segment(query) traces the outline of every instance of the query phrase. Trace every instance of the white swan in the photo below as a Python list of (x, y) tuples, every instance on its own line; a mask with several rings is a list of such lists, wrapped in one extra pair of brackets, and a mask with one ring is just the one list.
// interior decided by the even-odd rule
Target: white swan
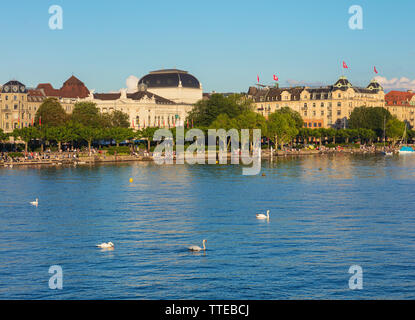
[(113, 248), (114, 246), (115, 245), (111, 242), (106, 243), (98, 244), (97, 247), (102, 248)]
[(207, 241), (208, 240), (203, 240), (203, 248), (202, 248), (198, 246), (192, 246), (188, 247), (188, 250), (193, 251), (203, 251), (201, 250), (205, 251), (206, 249), (205, 244)]
[(36, 198), (36, 201), (30, 202), (30, 204), (36, 207), (38, 207), (38, 198)]
[(267, 210), (267, 215), (263, 214), (256, 214), (256, 218), (259, 219), (265, 219), (269, 220), (269, 210)]

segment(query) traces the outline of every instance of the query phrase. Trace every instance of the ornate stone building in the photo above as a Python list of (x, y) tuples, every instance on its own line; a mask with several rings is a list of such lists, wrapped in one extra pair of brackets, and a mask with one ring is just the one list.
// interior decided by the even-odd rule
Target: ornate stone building
[(36, 112), (45, 98), (50, 97), (57, 98), (68, 114), (72, 113), (74, 106), (77, 102), (88, 101), (95, 102), (101, 112), (106, 113), (118, 110), (129, 115), (130, 126), (134, 128), (155, 127), (164, 127), (183, 126), (186, 116), (196, 102), (202, 99), (202, 87), (199, 81), (192, 75), (185, 71), (174, 69), (152, 71), (137, 82), (137, 91), (133, 93), (127, 93), (125, 89), (117, 93), (96, 93), (90, 92), (83, 82), (74, 76), (69, 78), (60, 89), (56, 89), (49, 83), (41, 83), (34, 89), (27, 89), (25, 85), (17, 81), (10, 81), (1, 87), (0, 102), (0, 127), (6, 132), (12, 132), (15, 128), (28, 126), (33, 124)]
[(125, 89), (118, 93), (92, 93), (85, 100), (95, 102), (102, 113), (111, 112), (114, 110), (118, 110), (128, 114), (131, 126), (135, 128), (154, 127), (170, 127), (187, 125), (184, 122), (187, 115), (191, 110), (194, 103), (202, 99), (203, 95), (201, 84), (195, 77), (185, 71), (174, 69), (165, 69), (151, 72), (140, 79), (137, 85), (137, 91), (133, 93), (127, 93)]
[(46, 97), (43, 92), (37, 90), (27, 89), (24, 84), (16, 80), (13, 80), (6, 83), (1, 87), (0, 96), (0, 127), (4, 132), (8, 133), (12, 132), (15, 128), (23, 128), (32, 125), (35, 117), (36, 112), (39, 106)]
[(370, 107), (384, 107), (385, 103), (385, 97), (383, 89), (377, 81), (373, 79), (366, 88), (356, 87), (349, 82), (346, 77), (342, 76), (337, 80), (335, 84), (325, 87), (312, 88), (303, 86), (301, 87), (281, 88), (277, 87), (266, 87), (260, 88), (254, 87), (250, 87), (248, 91), (248, 97), (253, 99), (255, 106), (255, 111), (262, 114), (266, 117), (273, 112), (284, 107), (288, 107), (300, 113), (303, 118), (305, 127), (313, 128), (326, 127), (324, 128), (333, 127), (341, 128), (347, 126), (347, 119), (355, 107), (365, 106)]

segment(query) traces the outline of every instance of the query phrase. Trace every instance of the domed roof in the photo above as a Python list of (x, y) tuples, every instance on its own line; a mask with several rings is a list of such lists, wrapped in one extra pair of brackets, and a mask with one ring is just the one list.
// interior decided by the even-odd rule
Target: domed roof
[(164, 69), (162, 70), (152, 71), (147, 75), (143, 77), (139, 80), (138, 85), (142, 85), (143, 84), (147, 86), (147, 88), (158, 88), (177, 87), (181, 86), (187, 88), (200, 88), (200, 84), (198, 80), (194, 76), (190, 74), (186, 71), (175, 69)]
[(341, 76), (333, 86), (336, 88), (342, 89), (346, 89), (352, 87), (352, 85), (345, 76)]
[(368, 86), (367, 85), (367, 89), (372, 90), (383, 90), (383, 88), (376, 79), (372, 79)]
[(2, 86), (1, 91), (1, 92), (6, 93), (27, 93), (27, 90), (25, 85), (18, 81), (14, 80), (10, 81), (9, 81)]

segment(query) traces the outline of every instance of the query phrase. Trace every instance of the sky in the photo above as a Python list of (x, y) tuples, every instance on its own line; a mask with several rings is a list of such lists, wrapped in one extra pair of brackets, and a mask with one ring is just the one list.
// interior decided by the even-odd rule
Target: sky
[[(343, 72), (354, 86), (366, 86), (375, 75), (387, 89), (415, 89), (415, 46), (414, 42), (415, 24), (413, 17), (415, 0), (337, 0), (295, 1), (265, 0), (259, 1), (231, 0), (211, 1), (185, 0), (121, 0), (117, 1), (75, 0), (22, 0), (2, 2), (0, 8), (1, 43), (0, 48), (0, 84), (15, 78), (31, 88), (47, 81), (58, 88), (73, 74), (96, 92), (110, 92), (125, 88), (136, 78), (140, 78), (150, 71), (165, 68), (176, 68), (188, 71), (199, 79), (205, 92), (246, 92), (248, 87), (256, 84), (258, 75), (262, 84), (273, 84), (273, 74), (278, 75), (280, 87), (299, 84), (314, 85), (332, 85)], [(63, 30), (49, 29), (49, 8), (53, 5), (60, 5), (63, 11)], [(349, 26), (351, 5), (361, 5), (364, 29), (352, 30)], [(342, 60), (350, 67), (342, 71)], [(374, 65), (380, 73), (374, 74)]]

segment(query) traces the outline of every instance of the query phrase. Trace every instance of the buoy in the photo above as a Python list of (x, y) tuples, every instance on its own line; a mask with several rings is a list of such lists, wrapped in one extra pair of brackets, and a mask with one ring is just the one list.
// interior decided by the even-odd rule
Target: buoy
[(264, 173), (262, 173), (262, 176), (266, 176), (266, 174)]
[(130, 178), (129, 181), (131, 183), (133, 183), (133, 178)]

